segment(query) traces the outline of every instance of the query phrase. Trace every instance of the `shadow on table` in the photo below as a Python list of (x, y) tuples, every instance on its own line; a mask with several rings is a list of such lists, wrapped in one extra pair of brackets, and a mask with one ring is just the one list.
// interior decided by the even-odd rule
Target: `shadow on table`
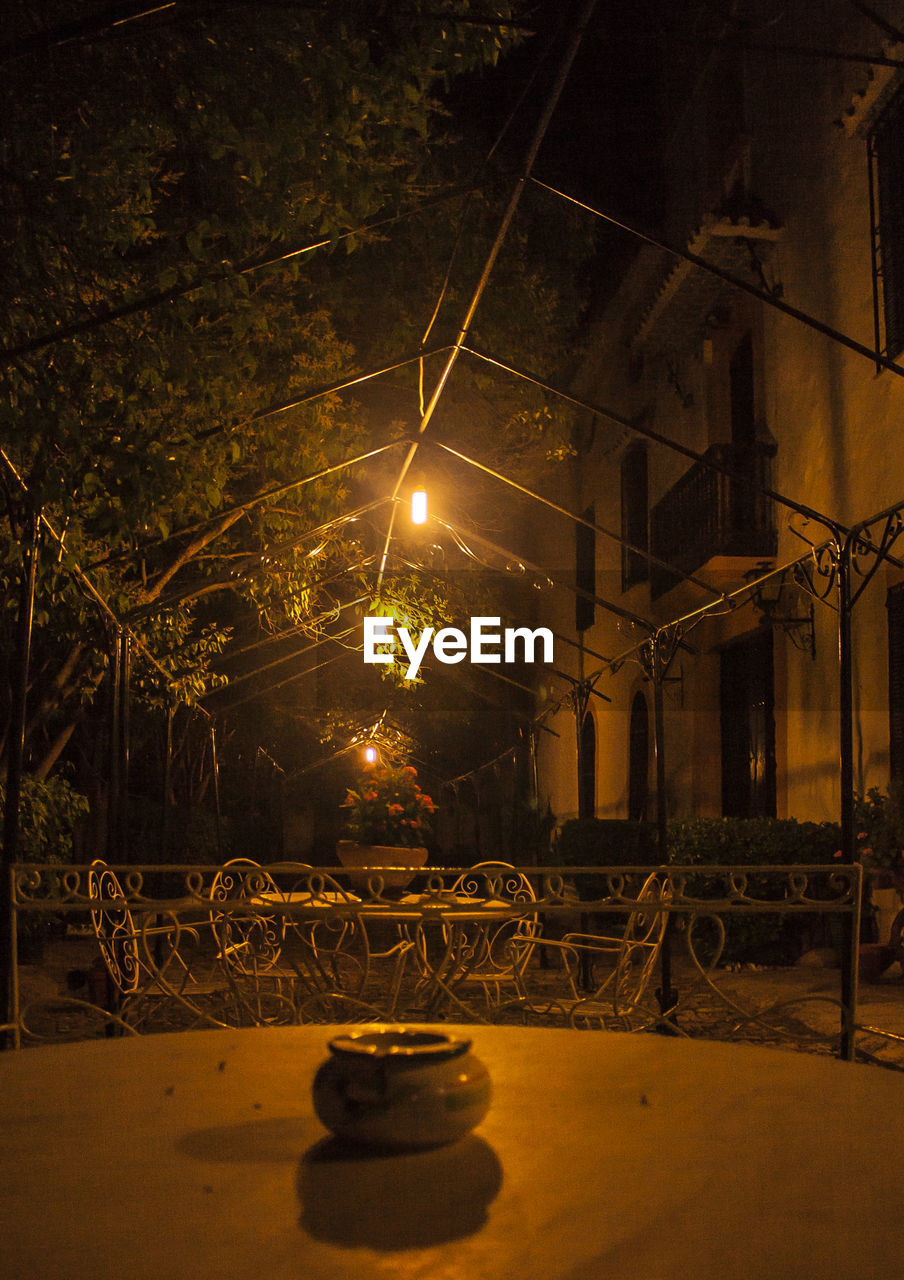
[(313, 1134), (323, 1132), (313, 1119), (286, 1117), (262, 1118), (244, 1123), (194, 1130), (183, 1136), (178, 1143), (179, 1149), (189, 1156), (208, 1161), (227, 1163), (295, 1163), (299, 1155), (310, 1144)]
[(412, 1153), (371, 1153), (333, 1138), (323, 1139), (304, 1154), (298, 1171), (298, 1192), (302, 1205), (301, 1225), (312, 1238), (339, 1245), (389, 1250), (424, 1248), (475, 1234), (486, 1222), (488, 1208), (502, 1187), (502, 1167), (494, 1150), (482, 1139), (471, 1134), (451, 1145)]

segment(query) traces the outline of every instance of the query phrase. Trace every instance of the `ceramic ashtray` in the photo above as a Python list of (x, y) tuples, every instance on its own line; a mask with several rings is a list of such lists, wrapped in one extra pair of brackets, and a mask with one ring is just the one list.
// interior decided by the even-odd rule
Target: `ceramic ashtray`
[(424, 1148), (450, 1143), (465, 1135), (485, 1117), (491, 1101), (491, 1081), (485, 1065), (471, 1053), (471, 1041), (428, 1030), (387, 1028), (354, 1030), (334, 1038), (328, 1045), (330, 1056), (318, 1068), (313, 1085), (313, 1098), (316, 1115), (325, 1127), (344, 1139), (374, 1147), (402, 1149)]

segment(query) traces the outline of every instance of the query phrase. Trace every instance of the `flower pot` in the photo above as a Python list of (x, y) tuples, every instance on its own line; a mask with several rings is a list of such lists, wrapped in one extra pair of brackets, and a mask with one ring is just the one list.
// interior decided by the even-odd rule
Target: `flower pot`
[(868, 983), (878, 983), (882, 975), (894, 961), (896, 957), (894, 949), (887, 945), (879, 943), (861, 943), (859, 949), (858, 974), (861, 981)]
[(337, 845), (337, 856), (343, 867), (352, 869), (367, 868), (366, 872), (348, 877), (352, 883), (366, 888), (369, 880), (379, 874), (385, 888), (406, 888), (416, 872), (425, 864), (428, 854), (427, 847), (401, 847), (363, 844), (349, 840), (340, 840)]
[(870, 900), (875, 914), (877, 936), (876, 941), (885, 945), (889, 940), (892, 925), (902, 906), (902, 899), (900, 893), (891, 880), (887, 884), (880, 881), (871, 881), (870, 888)]

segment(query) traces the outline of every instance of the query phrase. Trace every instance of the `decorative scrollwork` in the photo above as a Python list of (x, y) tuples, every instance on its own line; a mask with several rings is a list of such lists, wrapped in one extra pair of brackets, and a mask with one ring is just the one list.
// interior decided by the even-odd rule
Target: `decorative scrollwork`
[[(882, 564), (893, 559), (891, 549), (904, 530), (904, 518), (899, 507), (875, 518), (875, 521), (862, 525), (850, 539), (849, 552), (851, 571), (859, 577), (860, 583), (852, 593), (851, 604), (855, 604)], [(873, 537), (873, 524), (881, 521), (882, 527), (878, 537)]]
[(809, 520), (803, 519), (801, 529), (789, 520), (789, 531), (810, 547), (810, 552), (792, 565), (792, 574), (794, 582), (814, 599), (826, 604), (831, 608), (835, 607), (830, 598), (836, 589), (841, 555), (841, 547), (838, 534), (817, 544), (802, 530), (809, 525)]
[(135, 927), (132, 916), (116, 874), (109, 867), (94, 865), (88, 872), (89, 897), (92, 902), (91, 919), (102, 955), (112, 979), (123, 994), (129, 994), (137, 989), (140, 970)]
[[(767, 1017), (715, 992), (730, 916), (856, 916), (860, 906), (861, 868), (839, 864), (814, 866), (518, 867), (496, 861), (466, 869), (428, 867), (404, 894), (386, 895), (379, 877), (364, 887), (341, 868), (313, 867), (298, 863), (258, 864), (244, 860), (221, 867), (20, 866), (11, 871), (12, 901), (16, 913), (61, 912), (67, 920), (90, 919), (118, 998), (96, 1016), (131, 1028), (255, 1025), (359, 1016), (373, 1008), (385, 1018), (463, 1018), (479, 1021), (543, 1018), (574, 1026), (661, 1026), (671, 1017), (656, 1007), (653, 976), (666, 923), (686, 942), (685, 979), (675, 1017), (693, 1020), (698, 997), (721, 1009), (744, 1034), (766, 1034)], [(85, 1034), (98, 1034), (99, 1023), (73, 1003), (68, 1015), (60, 1003), (59, 1017), (47, 1008), (62, 1037), (85, 1020)], [(20, 1024), (24, 1035), (40, 1031), (33, 1011)], [(588, 990), (588, 965), (597, 965), (598, 977)], [(688, 964), (697, 986), (687, 986)]]

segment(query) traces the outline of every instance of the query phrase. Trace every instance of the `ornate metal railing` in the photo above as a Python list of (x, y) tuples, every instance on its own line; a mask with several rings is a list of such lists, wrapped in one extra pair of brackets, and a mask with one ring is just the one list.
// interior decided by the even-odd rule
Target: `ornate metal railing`
[[(407, 891), (385, 889), (382, 868), (350, 876), (339, 868), (237, 863), (226, 867), (17, 865), (10, 870), (13, 938), (38, 916), (81, 925), (105, 971), (107, 992), (31, 997), (18, 964), (14, 967), (14, 1018), (6, 1029), (16, 1045), (39, 1040), (167, 1029), (306, 1021), (424, 1020), (545, 1021), (564, 1026), (667, 1030), (670, 1034), (731, 1036), (798, 1042), (805, 1038), (829, 1053), (857, 1026), (854, 1003), (824, 992), (744, 1003), (726, 983), (720, 964), (726, 926), (734, 917), (849, 917), (858, 938), (862, 887), (859, 865), (664, 868), (520, 867), (435, 868), (419, 873)], [(668, 1002), (654, 988), (663, 934), (669, 922), (673, 961), (680, 951), (680, 973)], [(788, 1015), (810, 1000), (834, 1008), (840, 1036)], [(853, 967), (856, 1000), (856, 950), (840, 962)]]
[[(744, 448), (730, 444), (716, 444), (706, 450), (703, 461), (693, 464), (650, 511), (650, 548), (653, 555), (674, 565), (678, 571), (692, 575), (715, 556), (745, 557), (760, 560), (776, 555), (777, 538), (771, 500), (763, 494), (770, 484), (770, 450), (760, 444)], [(655, 599), (680, 582), (679, 575), (653, 563), (651, 570), (651, 591)], [(717, 470), (706, 463), (714, 463), (732, 474)]]

